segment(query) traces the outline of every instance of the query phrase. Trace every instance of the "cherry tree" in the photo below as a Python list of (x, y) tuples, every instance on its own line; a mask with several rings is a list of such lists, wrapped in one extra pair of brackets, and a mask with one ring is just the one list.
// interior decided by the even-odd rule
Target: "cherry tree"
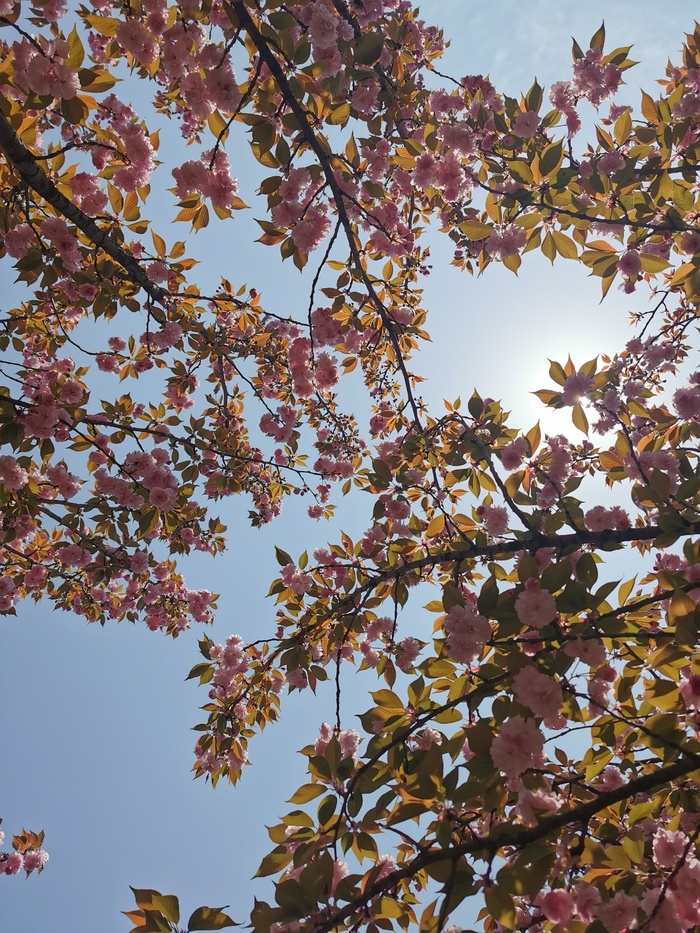
[[(200, 639), (202, 659), (190, 672), (208, 691), (195, 752), (195, 774), (213, 784), (243, 780), (251, 739), (279, 717), (285, 694), (335, 680), (336, 715), (304, 749), (309, 779), (291, 798), (294, 809), (269, 830), (272, 846), (258, 873), (274, 879), (274, 903), (256, 901), (250, 920), (254, 931), (447, 930), (470, 910), (487, 931), (522, 929), (687, 931), (700, 925), (698, 789), (700, 534), (698, 455), (700, 379), (691, 358), (700, 293), (698, 158), (700, 154), (700, 30), (686, 37), (682, 55), (636, 112), (614, 100), (630, 60), (628, 47), (606, 51), (604, 27), (573, 51), (573, 72), (554, 85), (509, 98), (482, 75), (449, 76), (438, 70), (445, 39), (407, 0), (133, 0), (128, 3), (0, 2), (0, 227), (4, 260), (19, 282), (0, 329), (0, 613), (9, 614), (28, 596), (101, 623), (128, 620), (174, 637), (213, 618), (215, 594), (189, 588), (176, 560), (196, 550), (216, 555), (227, 546), (217, 503), (229, 495), (247, 496), (253, 526), (274, 520), (288, 495), (306, 496), (311, 519), (330, 517), (339, 495), (372, 496), (372, 522), (358, 541), (346, 535), (309, 556), (276, 551), (281, 572), (270, 588), (277, 605), (261, 641)], [(451, 239), (457, 269), (481, 275), (495, 262), (516, 273), (527, 251), (582, 264), (607, 293), (614, 284), (638, 299), (632, 339), (613, 356), (553, 363), (540, 401), (571, 419), (569, 436), (513, 426), (500, 402), (476, 394), (431, 412), (420, 396), (420, 349), (430, 323), (421, 299), (430, 227)], [(264, 309), (264, 290), (222, 278), (213, 290), (198, 285), (190, 234), (246, 211), (235, 180), (245, 155), (233, 140), (247, 138), (250, 158), (261, 173), (261, 242), (300, 269), (313, 269), (308, 302), (287, 316)], [(134, 931), (178, 931), (178, 898), (135, 888)], [(43, 870), (43, 834), (22, 832), (0, 856), (0, 874)], [(357, 732), (341, 712), (342, 675), (353, 668), (377, 675)], [(366, 420), (343, 404), (343, 376), (361, 372), (371, 413)], [(175, 205), (183, 239), (141, 215), (155, 201)], [(191, 931), (232, 925), (222, 909), (201, 907), (187, 921)], [(615, 576), (617, 552), (633, 553), (640, 570), (631, 580)], [(581, 142), (581, 113), (592, 105), (597, 122), (589, 142)], [(424, 621), (418, 638), (401, 624), (418, 603)], [(177, 155), (158, 151), (163, 132), (183, 140)], [(604, 483), (615, 492), (615, 505), (600, 505), (595, 492)]]

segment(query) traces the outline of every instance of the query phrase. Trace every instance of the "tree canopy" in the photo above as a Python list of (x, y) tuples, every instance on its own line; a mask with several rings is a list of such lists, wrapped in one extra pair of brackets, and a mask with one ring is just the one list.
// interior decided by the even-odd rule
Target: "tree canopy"
[[(700, 741), (700, 537), (700, 373), (693, 361), (700, 299), (700, 27), (637, 111), (614, 100), (631, 60), (629, 47), (606, 49), (604, 26), (574, 52), (570, 78), (511, 98), (482, 75), (450, 76), (439, 70), (446, 39), (408, 0), (91, 0), (90, 5), (0, 0), (0, 227), (3, 263), (18, 279), (0, 318), (0, 614), (14, 614), (23, 599), (43, 600), (95, 623), (131, 621), (174, 637), (213, 618), (217, 594), (188, 587), (181, 559), (197, 551), (217, 555), (226, 549), (222, 498), (244, 496), (254, 527), (273, 521), (290, 495), (305, 497), (310, 519), (330, 518), (340, 496), (372, 497), (372, 524), (354, 541), (347, 533), (309, 555), (277, 551), (279, 574), (269, 589), (276, 606), (258, 641), (199, 639), (201, 658), (190, 671), (207, 696), (195, 748), (195, 775), (216, 785), (247, 779), (257, 733), (279, 720), (287, 693), (335, 682), (335, 716), (303, 751), (309, 775), (290, 800), (294, 808), (269, 829), (272, 847), (257, 874), (274, 879), (273, 901), (256, 900), (249, 920), (255, 933), (456, 929), (468, 915), (485, 930), (686, 931), (700, 927)], [(581, 264), (607, 294), (613, 285), (640, 298), (631, 340), (614, 355), (550, 363), (551, 384), (536, 393), (545, 407), (565, 411), (572, 426), (567, 436), (512, 425), (503, 403), (476, 393), (432, 411), (421, 396), (420, 350), (431, 328), (422, 293), (432, 229), (450, 238), (455, 268), (480, 276), (499, 263), (516, 274), (529, 251)], [(268, 268), (245, 270), (251, 286), (222, 275), (213, 289), (199, 282), (191, 234), (246, 212), (235, 177), (245, 158), (260, 172), (260, 238), (271, 258), (314, 270), (306, 303), (285, 316), (263, 306)], [(132, 930), (174, 933), (181, 928), (177, 897), (136, 888)], [(1, 875), (43, 870), (43, 833), (21, 831), (0, 852)], [(344, 670), (375, 671), (375, 688), (355, 730), (340, 702)], [(185, 928), (218, 930), (234, 923), (221, 908), (200, 907)], [(616, 576), (618, 552), (634, 553), (640, 571), (630, 579)], [(177, 207), (175, 234), (156, 218), (166, 200)], [(362, 401), (344, 396), (344, 379), (365, 385)], [(590, 103), (597, 113), (590, 134), (580, 115)], [(403, 624), (408, 611), (422, 620), (418, 635)]]

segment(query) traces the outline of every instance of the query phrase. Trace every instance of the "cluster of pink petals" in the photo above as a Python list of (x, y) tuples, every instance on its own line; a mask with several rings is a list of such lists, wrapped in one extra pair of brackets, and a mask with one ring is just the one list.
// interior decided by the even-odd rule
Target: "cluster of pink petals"
[(339, 47), (339, 41), (352, 39), (353, 34), (352, 27), (342, 18), (338, 14), (332, 3), (325, 0), (313, 0), (301, 8), (298, 14), (300, 20), (307, 28), (307, 34), (310, 41), (314, 60), (326, 62), (324, 74), (330, 75), (339, 73), (342, 63), (342, 58)]
[(225, 645), (213, 645), (210, 649), (210, 657), (215, 666), (213, 681), (218, 692), (221, 696), (228, 697), (235, 695), (238, 691), (245, 673), (248, 667), (248, 657), (244, 649), (241, 637), (233, 634), (227, 638)]
[(634, 279), (638, 277), (642, 269), (641, 257), (638, 250), (630, 249), (621, 256), (617, 263), (617, 268), (620, 273), (627, 278)]
[(0, 612), (4, 613), (11, 611), (20, 598), (20, 592), (12, 579), (6, 575), (0, 578)]
[[(671, 867), (671, 881), (665, 888), (661, 886), (645, 891), (642, 900), (642, 907), (648, 915), (654, 914), (654, 924), (652, 929), (661, 933), (680, 931), (686, 933), (697, 930), (700, 922), (700, 898), (698, 894), (700, 887), (700, 862), (690, 854), (695, 849), (692, 845), (689, 850), (687, 840), (681, 856)], [(679, 845), (670, 841), (670, 847), (678, 849)]]
[(158, 44), (154, 36), (140, 20), (135, 18), (127, 18), (119, 24), (115, 37), (117, 41), (127, 53), (133, 56), (136, 61), (143, 65), (148, 65), (155, 61), (158, 55)]
[(504, 535), (508, 528), (508, 512), (506, 508), (501, 506), (479, 506), (476, 511), (482, 517), (485, 530), (492, 537), (500, 537)]
[(504, 722), (491, 744), (490, 754), (495, 767), (509, 778), (517, 778), (530, 768), (539, 766), (542, 762), (542, 753), (544, 745), (544, 737), (534, 719), (514, 716)]
[(291, 237), (295, 247), (304, 253), (311, 252), (320, 245), (330, 232), (331, 222), (325, 205), (312, 205), (305, 209), (303, 216), (292, 228)]
[(599, 714), (602, 711), (604, 711), (609, 699), (609, 692), (618, 675), (614, 668), (607, 664), (598, 668), (588, 685), (591, 715)]
[(222, 209), (228, 209), (234, 204), (238, 189), (237, 180), (231, 177), (229, 159), (220, 148), (214, 157), (212, 152), (204, 152), (199, 161), (189, 160), (171, 171), (175, 180), (177, 197), (183, 199), (194, 193), (202, 195), (211, 200), (213, 206)]
[(656, 470), (667, 475), (670, 481), (670, 491), (674, 492), (678, 485), (679, 479), (679, 461), (670, 450), (651, 451), (647, 450), (637, 451), (634, 457), (630, 455), (624, 458), (623, 465), (626, 475), (636, 481), (647, 483), (652, 470)]
[(612, 63), (603, 64), (602, 49), (595, 48), (588, 50), (583, 58), (575, 62), (573, 69), (573, 88), (575, 93), (586, 98), (596, 106), (612, 95), (618, 90), (621, 79), (620, 69)]
[(638, 899), (620, 890), (608, 901), (600, 905), (596, 912), (596, 918), (601, 922), (608, 933), (621, 933), (629, 927), (635, 921), (640, 904)]
[(560, 111), (566, 117), (567, 130), (568, 136), (571, 137), (577, 133), (581, 126), (581, 122), (576, 109), (576, 95), (570, 82), (560, 81), (551, 86), (549, 93), (549, 99), (553, 107)]
[(510, 471), (518, 468), (521, 464), (528, 451), (528, 443), (525, 437), (519, 437), (504, 447), (501, 451), (501, 461), (505, 469)]
[(415, 661), (419, 655), (422, 645), (420, 641), (412, 637), (407, 637), (396, 645), (396, 662), (398, 667), (405, 672), (411, 670)]
[(515, 224), (506, 224), (500, 230), (493, 233), (486, 239), (485, 244), (486, 250), (493, 259), (502, 260), (519, 254), (526, 244), (527, 240), (527, 235), (525, 230)]
[[(114, 173), (112, 180), (115, 186), (126, 192), (134, 191), (148, 184), (155, 165), (153, 146), (144, 128), (135, 122), (129, 122), (121, 126), (120, 133), (125, 156), (128, 162), (126, 166), (117, 169)], [(93, 150), (93, 162), (95, 159), (94, 153), (98, 150)]]
[(564, 649), (564, 653), (581, 661), (591, 667), (599, 667), (604, 661), (606, 657), (605, 647), (599, 639), (591, 638), (575, 638), (565, 644)]
[(73, 498), (81, 488), (82, 484), (78, 477), (68, 471), (63, 464), (57, 464), (48, 468), (46, 472), (46, 477), (55, 489), (56, 494), (62, 498), (67, 499)]
[(557, 612), (555, 599), (548, 591), (540, 588), (539, 581), (535, 578), (531, 578), (526, 581), (524, 590), (518, 596), (515, 603), (515, 610), (519, 619), (523, 624), (533, 628), (540, 629), (544, 627), (556, 618)]
[(533, 664), (526, 664), (516, 675), (513, 679), (513, 690), (518, 701), (529, 708), (535, 715), (544, 719), (547, 726), (555, 729), (563, 701), (563, 692), (559, 683), (539, 670)]
[(333, 316), (330, 308), (325, 307), (316, 309), (312, 312), (311, 319), (311, 325), (314, 344), (319, 347), (336, 345), (340, 343), (342, 339), (342, 332), (340, 323)]
[[(42, 848), (28, 850), (23, 853), (17, 851), (9, 852), (0, 852), (0, 875), (14, 875), (23, 870), (27, 875), (42, 868), (49, 859), (48, 853)], [(4, 834), (0, 833), (0, 837)]]
[(459, 663), (470, 663), (479, 656), (483, 647), (489, 640), (492, 634), (490, 624), (486, 618), (477, 612), (474, 600), (470, 600), (468, 604), (464, 606), (458, 604), (452, 607), (447, 614), (443, 624), (447, 637), (447, 651), (450, 658)]
[(700, 373), (696, 373), (691, 377), (690, 384), (676, 391), (673, 396), (673, 405), (680, 418), (686, 421), (695, 421), (700, 420)]
[(277, 443), (285, 443), (290, 439), (297, 421), (297, 410), (292, 406), (284, 405), (279, 407), (275, 413), (267, 412), (261, 417), (260, 425), (261, 430), (267, 435), (274, 438)]
[(14, 79), (16, 84), (43, 97), (61, 98), (67, 100), (73, 99), (80, 90), (80, 85), (76, 69), (70, 67), (66, 62), (69, 55), (68, 45), (65, 40), (60, 39), (49, 42), (34, 43), (24, 39), (20, 42), (16, 42), (12, 44)]
[(538, 114), (531, 111), (526, 111), (519, 114), (512, 123), (512, 130), (515, 135), (524, 139), (528, 139), (534, 136), (540, 123), (540, 118)]
[(533, 791), (521, 785), (518, 791), (518, 800), (515, 810), (519, 817), (525, 822), (532, 824), (536, 823), (542, 811), (549, 813), (557, 812), (561, 807), (564, 801), (559, 795), (544, 787), (539, 787)]
[(679, 686), (680, 692), (684, 702), (687, 708), (700, 711), (700, 675), (688, 673), (686, 677), (681, 678)]
[(25, 435), (37, 438), (50, 438), (56, 436), (60, 430), (60, 420), (67, 415), (64, 410), (59, 408), (54, 404), (38, 404), (26, 410), (21, 419)]
[(22, 223), (10, 229), (4, 233), (4, 245), (6, 250), (9, 255), (16, 259), (21, 259), (26, 255), (35, 242), (35, 234), (30, 224)]
[(288, 349), (288, 356), (293, 388), (296, 395), (301, 398), (310, 398), (315, 389), (322, 391), (327, 391), (333, 388), (340, 380), (337, 361), (329, 352), (323, 351), (316, 356), (313, 367), (311, 359), (311, 343), (309, 339), (304, 337), (297, 337), (290, 342)]
[(66, 270), (76, 272), (81, 268), (82, 258), (79, 249), (79, 243), (77, 238), (62, 218), (50, 217), (41, 222), (41, 235), (49, 241), (57, 251)]
[(662, 828), (658, 828), (653, 839), (653, 855), (655, 863), (661, 868), (673, 868), (683, 858), (689, 843), (689, 838), (681, 831), (672, 831)]
[(309, 591), (312, 585), (312, 581), (311, 577), (299, 569), (292, 563), (288, 563), (281, 569), (280, 576), (283, 583), (299, 596)]
[(2, 455), (0, 458), (0, 483), (10, 489), (15, 490), (23, 488), (29, 482), (29, 475), (27, 471), (21, 467), (13, 456), (9, 455)]
[[(177, 503), (177, 494), (178, 482), (176, 477), (169, 467), (169, 456), (164, 450), (157, 448), (150, 453), (142, 452), (133, 452), (127, 455), (124, 462), (124, 472), (133, 480), (137, 480), (140, 487), (147, 491), (150, 504), (162, 511), (171, 511)], [(107, 482), (103, 478), (101, 483)], [(117, 495), (116, 491), (111, 495)]]
[(60, 561), (68, 566), (83, 567), (90, 563), (92, 557), (89, 551), (77, 544), (69, 544), (61, 547), (57, 552), (57, 556)]
[(591, 377), (582, 372), (576, 372), (567, 377), (563, 387), (561, 395), (563, 404), (568, 406), (572, 406), (583, 400), (592, 387), (593, 381)]
[[(613, 151), (607, 153), (599, 158), (596, 167), (601, 174), (608, 176), (614, 175), (624, 167), (626, 162), (624, 154), (620, 151)], [(634, 260), (631, 256), (627, 261), (634, 262)]]
[(557, 499), (563, 485), (569, 476), (572, 468), (572, 460), (565, 437), (559, 435), (554, 437), (547, 438), (550, 450), (549, 464), (546, 470), (546, 476), (548, 481), (544, 483), (538, 494), (537, 501), (539, 506), (543, 508), (550, 508)]
[[(320, 473), (325, 479), (336, 482), (344, 479), (348, 479), (352, 477), (354, 470), (352, 460), (336, 459), (326, 456), (321, 456), (313, 463), (313, 469)], [(377, 528), (378, 531), (383, 533), (381, 529)]]
[(591, 531), (601, 531), (609, 529), (617, 530), (620, 529), (627, 529), (631, 527), (631, 523), (628, 513), (620, 506), (614, 506), (608, 509), (600, 505), (593, 507), (585, 513), (584, 520), (586, 528)]
[(552, 923), (559, 924), (564, 928), (571, 918), (574, 912), (574, 899), (568, 891), (562, 888), (551, 890), (538, 899), (538, 905), (547, 919)]
[(340, 746), (342, 758), (350, 758), (354, 759), (361, 741), (361, 735), (355, 730), (341, 730), (336, 732), (328, 723), (323, 722), (320, 729), (320, 734), (314, 745), (314, 754), (318, 756), (323, 755), (331, 739), (335, 736)]

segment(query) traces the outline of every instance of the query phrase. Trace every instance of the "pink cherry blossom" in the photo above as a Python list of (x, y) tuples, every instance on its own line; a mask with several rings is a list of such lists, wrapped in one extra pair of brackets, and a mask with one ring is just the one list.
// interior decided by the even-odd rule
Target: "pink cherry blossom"
[(526, 583), (524, 591), (520, 593), (515, 602), (515, 611), (520, 621), (524, 624), (534, 628), (542, 628), (555, 619), (557, 612), (555, 598), (547, 591), (539, 588), (539, 581), (531, 577)]
[(29, 850), (24, 853), (23, 860), (24, 862), (23, 867), (26, 872), (32, 872), (43, 867), (49, 859), (49, 854), (43, 848)]
[(396, 647), (396, 662), (401, 670), (406, 671), (411, 669), (422, 647), (420, 642), (416, 639), (411, 637), (407, 637), (400, 642)]
[(640, 254), (635, 250), (629, 250), (620, 257), (617, 263), (617, 269), (625, 276), (629, 278), (638, 276), (642, 270), (642, 266)]
[(175, 489), (160, 487), (153, 487), (149, 493), (149, 500), (152, 505), (162, 511), (167, 512), (172, 510), (175, 506), (177, 502), (177, 493)]
[(29, 480), (29, 473), (18, 464), (15, 458), (9, 455), (2, 455), (0, 458), (0, 482), (10, 489), (17, 490), (26, 486)]
[(700, 710), (700, 675), (694, 674), (690, 674), (680, 680), (679, 686), (681, 695), (686, 706), (691, 709)]
[(563, 701), (563, 693), (560, 684), (531, 664), (526, 664), (513, 679), (513, 689), (518, 700), (536, 715), (545, 719), (552, 719), (558, 715)]
[(682, 858), (690, 841), (684, 832), (678, 831), (670, 831), (659, 827), (654, 835), (653, 844), (653, 854), (655, 863), (662, 868), (673, 868)]
[(477, 510), (482, 515), (485, 529), (490, 536), (494, 537), (500, 537), (508, 530), (508, 512), (504, 507), (498, 506), (482, 506)]
[(639, 900), (619, 890), (611, 899), (600, 906), (596, 913), (597, 918), (609, 933), (622, 933), (636, 918), (639, 905)]
[(13, 875), (18, 873), (23, 867), (24, 860), (22, 854), (16, 851), (7, 854), (4, 860), (0, 860), (0, 874)]
[(599, 159), (597, 165), (598, 171), (604, 175), (611, 176), (615, 174), (623, 168), (625, 164), (625, 159), (622, 153), (616, 151), (608, 153)]
[(673, 404), (680, 418), (687, 421), (696, 420), (700, 419), (700, 387), (695, 385), (681, 388), (674, 393), (673, 398)]
[(487, 619), (475, 611), (475, 607), (456, 604), (450, 609), (446, 616), (443, 624), (447, 636), (447, 651), (451, 659), (459, 663), (471, 663), (480, 653), (482, 648), (491, 638), (491, 627)]
[(528, 139), (535, 135), (540, 122), (538, 114), (531, 111), (527, 111), (519, 114), (513, 123), (512, 128), (515, 135), (524, 139)]
[(495, 232), (488, 237), (485, 242), (487, 251), (492, 258), (500, 260), (516, 255), (525, 247), (527, 240), (527, 235), (524, 229), (514, 224), (508, 224), (499, 231)]
[(534, 719), (525, 719), (520, 716), (513, 716), (503, 724), (493, 740), (490, 751), (491, 757), (495, 766), (509, 778), (518, 777), (530, 768), (538, 765), (541, 759), (544, 742), (544, 737), (540, 731)]
[(528, 443), (524, 436), (516, 439), (502, 449), (501, 454), (501, 461), (504, 468), (510, 471), (518, 468), (527, 452), (528, 447)]
[(548, 920), (553, 923), (564, 925), (568, 924), (574, 912), (574, 900), (571, 894), (565, 889), (560, 888), (552, 890), (539, 899), (538, 903), (540, 908)]
[(565, 405), (570, 406), (574, 405), (581, 401), (590, 390), (593, 382), (591, 377), (581, 372), (577, 372), (567, 377), (562, 390), (562, 400)]

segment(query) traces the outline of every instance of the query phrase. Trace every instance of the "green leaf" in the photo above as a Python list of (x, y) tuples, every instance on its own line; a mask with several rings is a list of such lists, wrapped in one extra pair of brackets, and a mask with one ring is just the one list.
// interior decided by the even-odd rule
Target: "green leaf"
[(318, 783), (314, 784), (313, 783), (304, 785), (297, 790), (287, 802), (295, 804), (303, 804), (325, 793), (326, 789), (323, 784)]
[(648, 122), (654, 125), (658, 124), (660, 119), (656, 105), (652, 97), (647, 93), (642, 91), (642, 95), (641, 110), (643, 115)]
[(228, 927), (239, 925), (232, 920), (227, 914), (223, 913), (223, 908), (215, 908), (203, 906), (196, 909), (189, 918), (188, 925), (188, 931), (218, 930)]
[(590, 48), (603, 50), (605, 39), (605, 26), (603, 22), (600, 28), (595, 32), (590, 41)]
[(281, 566), (285, 566), (289, 564), (293, 564), (294, 562), (290, 555), (279, 547), (275, 546), (275, 553), (277, 561)]
[(74, 71), (79, 70), (84, 58), (84, 48), (78, 34), (76, 26), (74, 25), (67, 38), (69, 53), (66, 63), (69, 68)]
[(494, 228), (487, 224), (474, 220), (468, 220), (459, 224), (459, 229), (469, 240), (476, 241), (487, 238), (494, 232)]
[(578, 247), (573, 239), (559, 231), (553, 230), (552, 235), (557, 252), (564, 258), (569, 259), (578, 259)]
[(566, 381), (567, 376), (561, 364), (556, 361), (550, 360), (549, 375), (552, 380), (557, 384), (563, 387)]
[(588, 421), (580, 402), (573, 407), (572, 414), (572, 422), (584, 434), (588, 435)]
[(131, 886), (131, 889), (138, 907), (143, 910), (152, 908), (154, 897), (159, 897), (160, 893), (153, 889), (136, 889)]
[(366, 34), (360, 38), (355, 48), (355, 62), (362, 65), (373, 65), (378, 61), (382, 54), (384, 47), (384, 39), (380, 32), (374, 32)]
[(540, 172), (545, 177), (549, 177), (557, 170), (563, 159), (563, 144), (561, 140), (556, 143), (552, 144), (546, 148), (540, 157)]
[(348, 102), (344, 102), (333, 109), (330, 115), (327, 119), (327, 122), (333, 125), (340, 125), (344, 126), (348, 121), (350, 117), (350, 105)]
[(515, 929), (516, 919), (516, 912), (514, 902), (512, 897), (500, 884), (485, 893), (486, 905), (490, 915), (496, 922), (500, 924), (506, 929)]
[(158, 911), (165, 916), (167, 920), (174, 924), (178, 924), (180, 917), (179, 902), (177, 897), (173, 895), (158, 895), (154, 896), (152, 901), (154, 909)]
[(306, 895), (301, 885), (296, 880), (290, 879), (278, 884), (275, 893), (276, 900), (280, 907), (284, 909), (286, 915), (292, 917), (301, 917), (308, 913), (315, 906)]

